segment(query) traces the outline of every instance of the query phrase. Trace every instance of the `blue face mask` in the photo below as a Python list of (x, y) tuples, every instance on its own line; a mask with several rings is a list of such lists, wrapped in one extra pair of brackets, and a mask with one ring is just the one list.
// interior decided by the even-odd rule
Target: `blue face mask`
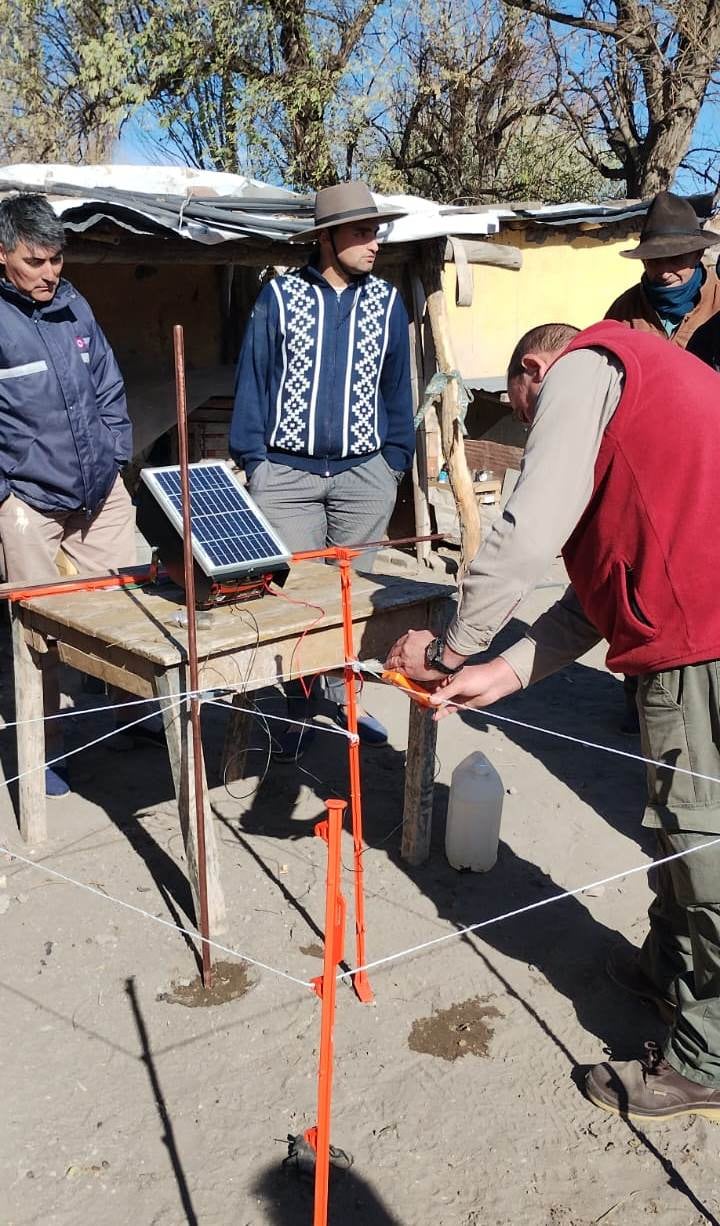
[(697, 303), (704, 278), (703, 266), (698, 265), (689, 280), (682, 285), (666, 287), (650, 282), (645, 273), (642, 278), (642, 286), (649, 301), (662, 320), (677, 326)]

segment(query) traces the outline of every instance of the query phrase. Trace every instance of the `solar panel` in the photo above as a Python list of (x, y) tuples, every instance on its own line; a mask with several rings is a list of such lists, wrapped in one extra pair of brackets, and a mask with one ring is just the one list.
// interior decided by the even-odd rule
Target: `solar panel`
[[(290, 553), (225, 461), (195, 463), (188, 466), (190, 493), (192, 547), (193, 557), (207, 575), (218, 579), (242, 576), (283, 566), (290, 560)], [(142, 478), (182, 538), (183, 531), (180, 471), (178, 465), (143, 469)]]

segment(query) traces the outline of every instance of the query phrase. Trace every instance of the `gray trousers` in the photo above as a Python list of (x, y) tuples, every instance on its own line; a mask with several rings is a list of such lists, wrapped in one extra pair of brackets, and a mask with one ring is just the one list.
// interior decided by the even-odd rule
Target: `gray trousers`
[(720, 784), (711, 780), (720, 778), (720, 664), (712, 661), (639, 677), (638, 704), (644, 755), (713, 778), (704, 779), (653, 767), (648, 768), (649, 803), (643, 824), (657, 828), (659, 859), (697, 846), (699, 851), (652, 870), (650, 882), (656, 896), (649, 910), (650, 930), (640, 953), (639, 965), (664, 994), (676, 1001), (676, 1017), (665, 1048), (665, 1058), (679, 1073), (700, 1084), (720, 1087), (720, 844), (710, 846), (720, 835)]
[[(399, 480), (403, 474), (394, 472), (378, 453), (370, 459), (334, 476), (325, 477), (266, 460), (253, 471), (248, 484), (249, 493), (266, 516), (286, 546), (293, 552), (337, 546), (352, 546), (384, 538), (395, 504)], [(328, 698), (339, 703), (344, 702), (344, 684), (341, 678), (327, 677), (325, 681)], [(304, 705), (304, 692), (300, 682), (290, 682), (285, 685), (286, 694), (296, 710)], [(353, 560), (353, 568), (360, 571), (371, 571), (376, 551), (369, 551)]]

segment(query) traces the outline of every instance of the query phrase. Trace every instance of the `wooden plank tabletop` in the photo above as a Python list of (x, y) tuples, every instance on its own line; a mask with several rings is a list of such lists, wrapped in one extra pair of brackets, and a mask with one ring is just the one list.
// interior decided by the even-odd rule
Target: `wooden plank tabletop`
[[(119, 648), (162, 668), (173, 667), (187, 658), (187, 632), (176, 619), (184, 610), (184, 595), (171, 586), (142, 589), (117, 589), (72, 593), (22, 601), (25, 623), (40, 633), (61, 637), (63, 627), (88, 637), (109, 648)], [(249, 601), (217, 608), (199, 616), (198, 653), (206, 659), (258, 643), (270, 643), (298, 635), (320, 616), (317, 610), (268, 594)], [(385, 612), (446, 599), (454, 589), (446, 584), (432, 583), (393, 574), (376, 573), (371, 576), (352, 575), (353, 621), (366, 622), (374, 612)], [(293, 600), (310, 602), (325, 611), (316, 629), (327, 629), (341, 625), (340, 575), (337, 568), (314, 562), (295, 564), (282, 591)]]

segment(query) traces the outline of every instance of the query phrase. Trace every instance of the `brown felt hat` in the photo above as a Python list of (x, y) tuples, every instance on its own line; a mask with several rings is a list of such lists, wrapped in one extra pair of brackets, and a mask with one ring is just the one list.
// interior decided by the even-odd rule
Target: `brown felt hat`
[(405, 210), (382, 210), (378, 208), (367, 185), (359, 181), (352, 181), (324, 188), (316, 193), (314, 208), (314, 227), (294, 234), (288, 241), (296, 243), (312, 242), (322, 230), (352, 222), (371, 220), (384, 224), (407, 215)]
[(664, 191), (657, 194), (648, 210), (637, 247), (620, 253), (623, 257), (643, 260), (668, 258), (704, 250), (720, 241), (720, 235), (702, 229), (693, 206), (686, 200), (672, 193)]

